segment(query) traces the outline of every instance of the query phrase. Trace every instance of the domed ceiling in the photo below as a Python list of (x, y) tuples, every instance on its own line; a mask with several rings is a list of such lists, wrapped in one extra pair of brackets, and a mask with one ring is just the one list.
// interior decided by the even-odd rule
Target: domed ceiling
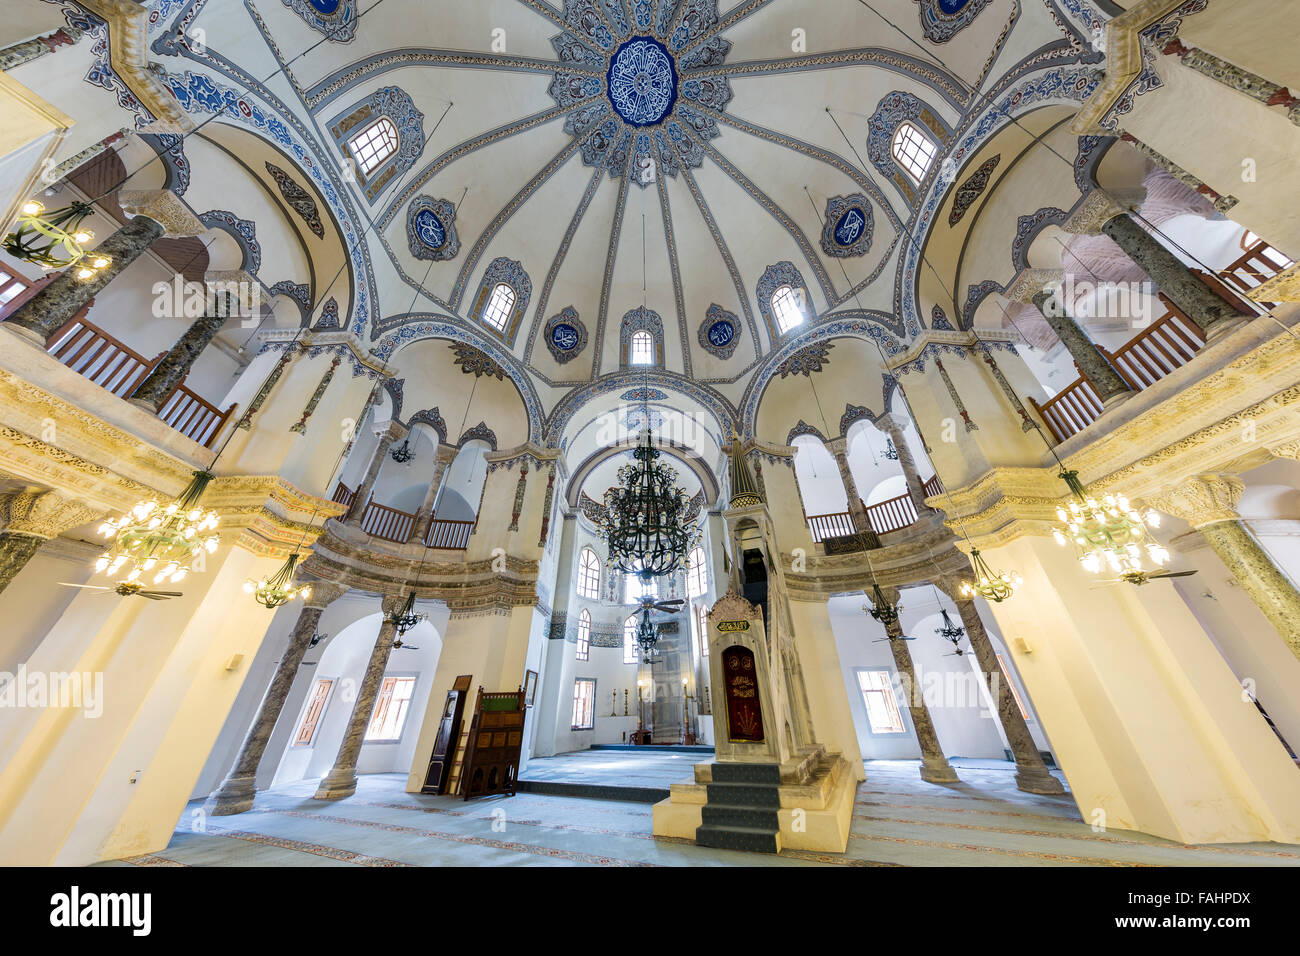
[[(979, 142), (957, 140), (981, 112), (994, 111), (1015, 82), (1045, 101), (1072, 84), (1075, 101), (1087, 83), (1059, 75), (1091, 55), (1081, 42), (1093, 4), (1084, 0), (529, 0), (385, 0), (365, 6), (349, 0), (284, 0), (251, 5), (157, 0), (150, 27), (170, 86), (187, 110), (226, 109), (231, 121), (257, 125), (257, 111), (295, 113), (282, 146), (299, 158), (354, 243), (351, 323), (384, 358), (427, 336), (466, 339), (529, 374), (541, 405), (552, 408), (566, 392), (625, 368), (628, 335), (643, 327), (657, 337), (663, 371), (714, 389), (738, 408), (754, 372), (815, 327), (840, 319), (871, 324), (871, 334), (896, 346), (916, 329), (914, 293), (927, 197), (945, 193)], [(887, 139), (903, 118), (924, 124), (954, 161), (916, 185), (891, 166)], [(401, 141), (396, 160), (370, 180), (347, 167), (346, 139), (377, 114), (391, 118)], [(806, 323), (785, 336), (777, 332), (770, 296), (782, 284), (801, 291)], [(480, 321), (487, 291), (503, 280), (517, 293), (503, 332)], [(194, 27), (206, 29), (206, 51), (174, 39)], [(1058, 73), (1044, 89), (1033, 88), (1050, 69)], [(272, 75), (261, 93), (249, 78)], [(260, 125), (275, 136), (275, 116)]]

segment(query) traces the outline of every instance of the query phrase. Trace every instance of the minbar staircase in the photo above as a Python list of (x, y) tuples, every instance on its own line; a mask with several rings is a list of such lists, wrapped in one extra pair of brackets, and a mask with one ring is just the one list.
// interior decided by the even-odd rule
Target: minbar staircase
[(702, 824), (696, 831), (696, 845), (725, 849), (777, 853), (781, 848), (778, 814), (780, 804), (781, 768), (778, 764), (715, 763), (712, 767), (712, 781), (706, 784), (707, 802), (701, 809)]

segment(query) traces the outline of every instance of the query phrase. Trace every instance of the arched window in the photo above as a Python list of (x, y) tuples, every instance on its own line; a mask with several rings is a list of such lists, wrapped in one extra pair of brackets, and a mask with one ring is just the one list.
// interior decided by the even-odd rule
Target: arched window
[(643, 597), (658, 598), (658, 578), (651, 578), (644, 581), (634, 573), (627, 573), (625, 580), (626, 604), (638, 603)]
[(599, 560), (591, 548), (583, 548), (579, 562), (577, 586), (577, 594), (581, 597), (594, 600), (599, 598), (600, 580), (601, 572)]
[(779, 332), (783, 334), (804, 322), (804, 315), (799, 303), (799, 299), (792, 287), (788, 285), (783, 285), (774, 292), (771, 301), (773, 313), (776, 319)]
[(649, 331), (641, 330), (634, 333), (630, 340), (629, 363), (635, 365), (653, 365), (655, 361), (655, 346), (653, 337)]
[(937, 150), (935, 142), (912, 123), (904, 121), (897, 129), (892, 140), (892, 154), (896, 162), (900, 164), (918, 184), (924, 177), (935, 157)]
[(487, 304), (482, 313), (482, 321), (499, 332), (505, 331), (514, 306), (516, 297), (513, 289), (505, 283), (499, 283), (495, 287)]
[(367, 177), (390, 159), (399, 149), (399, 138), (397, 128), (388, 117), (383, 116), (348, 140), (348, 147), (362, 175)]
[(705, 553), (701, 547), (696, 547), (690, 554), (688, 560), (689, 566), (687, 572), (687, 585), (688, 597), (693, 598), (703, 596), (707, 589), (707, 571)]
[(624, 648), (624, 664), (636, 664), (639, 660), (639, 648), (636, 641), (636, 634), (639, 615), (633, 613), (625, 622), (623, 630)]
[(579, 616), (577, 628), (577, 638), (576, 661), (589, 661), (591, 622), (591, 615), (588, 609), (584, 609)]

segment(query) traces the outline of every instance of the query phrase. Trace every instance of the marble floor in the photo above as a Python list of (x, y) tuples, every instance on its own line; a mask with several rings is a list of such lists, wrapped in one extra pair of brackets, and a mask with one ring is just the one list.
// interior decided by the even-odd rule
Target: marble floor
[[(1070, 797), (1033, 796), (1015, 790), (1013, 766), (999, 761), (957, 761), (962, 783), (944, 787), (921, 782), (916, 761), (870, 761), (857, 794), (850, 841), (845, 855), (787, 851), (775, 856), (700, 848), (688, 842), (654, 839), (649, 804), (524, 793), (471, 801), (404, 793), (404, 774), (363, 775), (356, 796), (335, 803), (313, 800), (316, 781), (306, 781), (260, 793), (253, 811), (237, 816), (205, 817), (200, 801), (189, 805), (168, 847), (156, 854), (100, 865), (133, 866), (864, 866), (935, 865), (984, 866), (1300, 866), (1300, 847), (1269, 844), (1188, 847), (1125, 831), (1096, 833), (1082, 821)], [(588, 779), (609, 777), (651, 786), (687, 778), (695, 758), (709, 755), (609, 751), (530, 762), (529, 772), (564, 779), (589, 766)]]

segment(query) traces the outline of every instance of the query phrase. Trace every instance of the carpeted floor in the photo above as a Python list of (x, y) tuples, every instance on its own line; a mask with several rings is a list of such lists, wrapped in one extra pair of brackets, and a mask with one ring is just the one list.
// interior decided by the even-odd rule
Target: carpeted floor
[[(866, 764), (867, 779), (858, 789), (850, 844), (844, 856), (791, 851), (774, 856), (700, 848), (683, 841), (656, 840), (651, 834), (651, 807), (645, 804), (524, 793), (471, 801), (404, 793), (404, 775), (363, 775), (356, 796), (339, 802), (314, 801), (315, 780), (260, 793), (254, 810), (238, 816), (205, 818), (200, 802), (190, 805), (167, 849), (159, 853), (103, 866), (291, 866), (314, 865), (412, 866), (538, 866), (561, 865), (644, 866), (813, 866), (818, 865), (1123, 866), (1196, 865), (1223, 866), (1300, 865), (1300, 847), (1269, 844), (1187, 847), (1124, 831), (1096, 833), (1082, 821), (1070, 797), (1042, 797), (1017, 792), (1011, 763), (953, 760), (963, 782), (949, 787), (921, 782), (916, 761), (873, 761)], [(531, 761), (527, 776), (656, 786), (691, 777), (690, 764), (709, 755), (608, 752)]]

